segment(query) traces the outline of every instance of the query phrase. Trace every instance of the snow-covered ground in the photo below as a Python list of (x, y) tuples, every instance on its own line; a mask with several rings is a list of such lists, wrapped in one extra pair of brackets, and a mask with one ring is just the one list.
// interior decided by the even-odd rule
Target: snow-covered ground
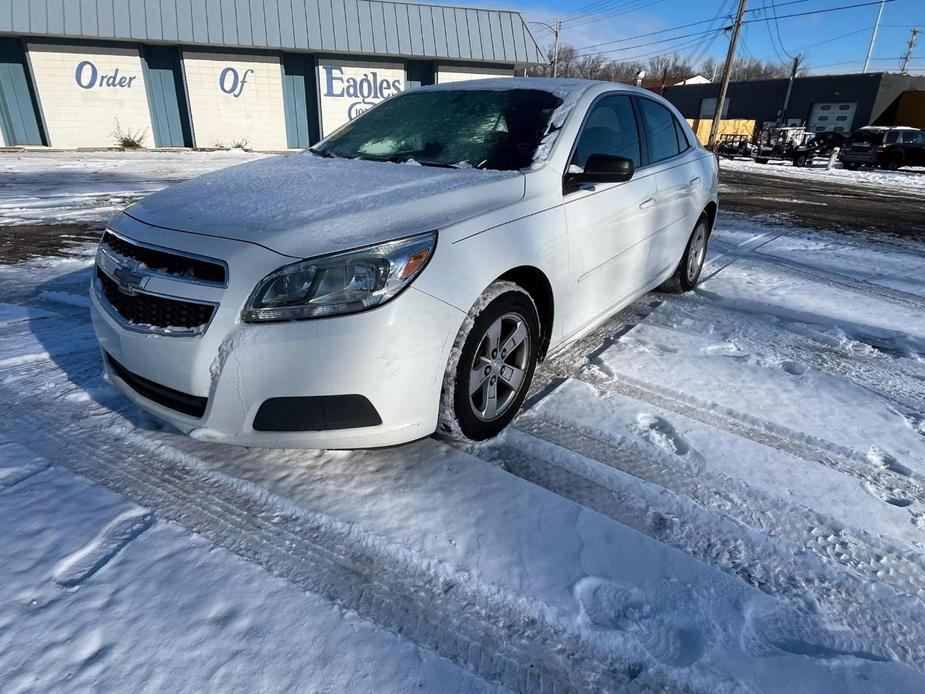
[(210, 152), (28, 152), (0, 154), (0, 225), (19, 224), (76, 222), (100, 225), (123, 208), (147, 194), (193, 176), (266, 156), (237, 150)]
[(869, 240), (721, 215), (701, 288), (691, 295), (652, 295), (544, 365), (530, 407), (498, 441), (458, 448), (430, 439), (395, 448), (362, 452), (256, 450), (190, 440), (139, 411), (99, 377), (100, 363), (85, 304), (94, 249), (87, 245), (0, 269), (0, 582), (0, 669), (3, 691), (161, 690), (490, 691), (500, 686), (519, 691), (918, 692), (925, 690), (925, 364), (925, 244), (909, 240)]
[(831, 169), (827, 169), (827, 159), (816, 158), (810, 167), (794, 167), (790, 161), (774, 160), (766, 164), (759, 164), (749, 159), (732, 159), (720, 158), (720, 165), (723, 169), (809, 180), (839, 182), (849, 185), (869, 187), (873, 190), (881, 188), (904, 192), (918, 196), (925, 196), (925, 169), (918, 167), (903, 168), (897, 171), (887, 171), (876, 169), (866, 169), (850, 170), (842, 168), (840, 164)]

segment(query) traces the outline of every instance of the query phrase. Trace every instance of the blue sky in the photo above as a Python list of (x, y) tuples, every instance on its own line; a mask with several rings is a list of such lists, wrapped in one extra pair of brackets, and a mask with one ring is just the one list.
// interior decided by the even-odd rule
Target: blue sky
[[(771, 0), (749, 0), (747, 18), (755, 21), (745, 27), (738, 55), (789, 61), (788, 55), (804, 54), (811, 74), (861, 72), (878, 6), (874, 5), (841, 11), (790, 18), (780, 16), (866, 2), (872, 0), (775, 0), (778, 21), (760, 21), (773, 16)], [(562, 41), (578, 47), (613, 41), (720, 16), (731, 16), (739, 0), (527, 0), (463, 1), (459, 4), (474, 4), (520, 10), (527, 19), (552, 23), (557, 16), (564, 17)], [(707, 36), (681, 36), (703, 31), (721, 24), (717, 21), (582, 51), (587, 52), (617, 48), (626, 49), (607, 53), (612, 58), (646, 58), (657, 52), (677, 52), (696, 58), (708, 56), (723, 57), (728, 46), (726, 34), (718, 33)], [(925, 31), (925, 0), (895, 0), (885, 4), (870, 70), (897, 71), (913, 25)], [(921, 34), (909, 69), (914, 74), (925, 74), (925, 34)], [(551, 40), (550, 31), (534, 24), (535, 34), (542, 44)]]

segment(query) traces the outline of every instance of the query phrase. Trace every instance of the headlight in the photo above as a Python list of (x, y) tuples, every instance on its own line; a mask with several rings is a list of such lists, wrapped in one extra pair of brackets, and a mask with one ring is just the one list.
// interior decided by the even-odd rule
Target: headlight
[(431, 256), (436, 243), (436, 231), (347, 252), (301, 261), (276, 270), (259, 282), (245, 306), (242, 320), (251, 322), (287, 321), (347, 314), (363, 311), (385, 303), (402, 291), (422, 270)]

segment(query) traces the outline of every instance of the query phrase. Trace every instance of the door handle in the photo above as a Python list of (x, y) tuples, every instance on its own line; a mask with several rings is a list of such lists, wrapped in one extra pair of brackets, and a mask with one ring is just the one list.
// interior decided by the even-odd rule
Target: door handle
[(655, 204), (655, 198), (648, 198), (639, 204), (639, 209), (647, 209), (653, 207)]
[(692, 187), (696, 185), (701, 180), (699, 176), (695, 176), (690, 179), (689, 185)]

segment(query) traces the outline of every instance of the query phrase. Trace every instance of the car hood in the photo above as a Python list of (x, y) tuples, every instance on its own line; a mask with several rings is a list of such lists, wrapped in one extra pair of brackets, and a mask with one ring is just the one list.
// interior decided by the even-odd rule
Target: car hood
[(240, 165), (194, 178), (153, 194), (128, 209), (126, 214), (144, 223), (165, 228), (256, 243), (280, 253), (296, 257), (308, 257), (366, 245), (436, 229), (511, 203), (523, 198), (525, 185), (523, 173), (468, 169), (447, 169), (408, 164), (326, 158), (307, 153), (296, 153)]

